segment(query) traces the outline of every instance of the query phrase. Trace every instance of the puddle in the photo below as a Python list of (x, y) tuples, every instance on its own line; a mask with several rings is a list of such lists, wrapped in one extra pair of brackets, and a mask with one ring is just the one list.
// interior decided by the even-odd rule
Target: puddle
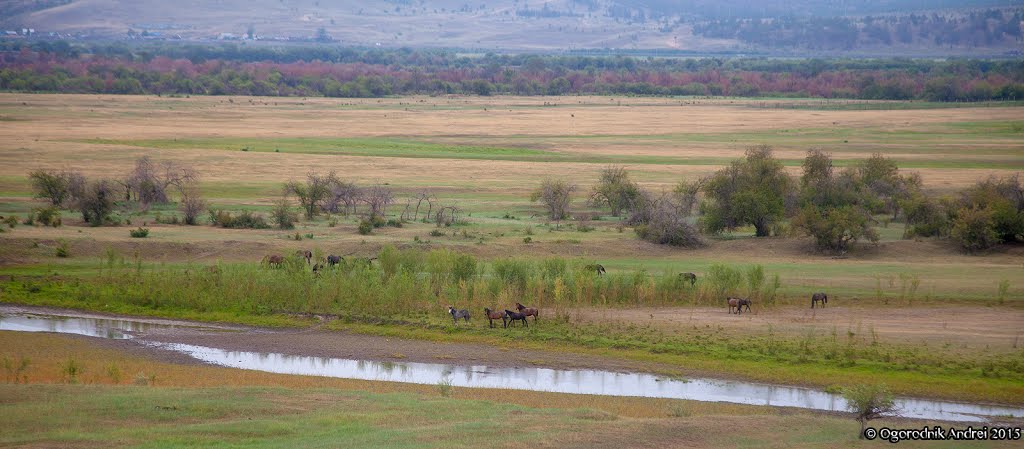
[[(484, 366), (460, 366), (428, 363), (367, 361), (227, 350), (186, 344), (142, 342), (148, 346), (180, 352), (207, 363), (228, 367), (277, 373), (436, 385), (445, 381), (456, 387), (496, 388), (582, 394), (668, 398), (761, 405), (794, 407), (819, 410), (846, 411), (846, 404), (841, 396), (814, 389), (725, 380), (705, 379), (676, 380), (648, 374), (622, 373), (594, 370), (560, 370), (544, 368), (499, 368)], [(106, 338), (129, 339), (136, 333), (167, 326), (119, 319), (102, 319), (19, 314), (0, 316), (0, 330), (68, 333)], [(1024, 409), (1018, 408), (904, 398), (897, 398), (901, 417), (968, 422), (983, 422), (994, 416), (1024, 416)]]

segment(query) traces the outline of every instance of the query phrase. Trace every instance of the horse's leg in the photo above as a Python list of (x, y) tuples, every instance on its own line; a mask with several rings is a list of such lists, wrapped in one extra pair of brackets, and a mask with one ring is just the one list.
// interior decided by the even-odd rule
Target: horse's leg
[(522, 321), (523, 321), (525, 327), (528, 327), (528, 322), (526, 317), (524, 316)]

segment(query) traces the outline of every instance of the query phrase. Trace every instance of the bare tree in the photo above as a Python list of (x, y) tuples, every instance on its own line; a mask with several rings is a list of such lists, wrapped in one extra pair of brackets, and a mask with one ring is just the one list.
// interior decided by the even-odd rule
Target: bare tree
[(430, 217), (433, 211), (434, 204), (437, 200), (437, 198), (433, 193), (433, 192), (427, 189), (423, 189), (415, 194), (416, 195), (412, 198), (416, 200), (416, 204), (412, 219), (414, 221), (419, 219), (419, 212), (424, 202), (427, 204), (427, 209), (424, 218)]
[(446, 226), (450, 226), (458, 221), (459, 217), (463, 210), (456, 205), (446, 205), (438, 208), (434, 216), (435, 223), (439, 227)]
[(201, 196), (198, 189), (194, 186), (187, 186), (181, 190), (181, 201), (179, 207), (184, 216), (184, 222), (189, 225), (197, 225), (196, 221), (198, 216), (203, 213), (207, 206), (206, 201)]
[(362, 192), (354, 183), (332, 178), (330, 185), (330, 194), (324, 204), (324, 210), (333, 213), (341, 213), (345, 216), (355, 212), (356, 206), (361, 202)]
[(577, 189), (576, 185), (563, 180), (549, 179), (544, 180), (538, 188), (532, 194), (530, 199), (534, 202), (539, 201), (547, 208), (548, 216), (551, 220), (559, 221), (569, 216), (571, 203), (571, 194)]
[(684, 196), (676, 194), (663, 194), (657, 197), (644, 191), (643, 201), (639, 203), (631, 219), (636, 219), (635, 231), (640, 238), (655, 243), (686, 247), (698, 247), (704, 245), (698, 229), (689, 220), (689, 209), (692, 205), (683, 204)]
[(378, 183), (368, 188), (363, 191), (362, 199), (367, 205), (369, 209), (368, 214), (371, 220), (378, 218), (383, 219), (386, 215), (387, 208), (393, 201), (393, 195), (390, 188)]
[(194, 169), (172, 161), (154, 162), (147, 154), (137, 159), (134, 168), (127, 178), (120, 182), (125, 188), (126, 199), (131, 199), (132, 195), (144, 207), (154, 203), (165, 203), (169, 202), (168, 190), (173, 187), (180, 191), (196, 183), (198, 176)]

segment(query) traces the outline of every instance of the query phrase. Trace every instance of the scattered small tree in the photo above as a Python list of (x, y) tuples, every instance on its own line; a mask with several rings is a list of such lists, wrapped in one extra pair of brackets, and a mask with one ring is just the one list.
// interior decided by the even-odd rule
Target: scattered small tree
[(182, 189), (182, 198), (179, 207), (183, 214), (185, 224), (190, 225), (197, 225), (197, 219), (206, 209), (207, 205), (206, 201), (202, 198), (197, 188), (193, 187)]
[(135, 167), (126, 180), (121, 183), (124, 187), (126, 199), (134, 199), (144, 207), (154, 203), (169, 203), (169, 191), (173, 187), (180, 191), (196, 184), (199, 175), (193, 168), (171, 161), (155, 162), (147, 154), (136, 160)]
[(286, 183), (284, 190), (285, 195), (295, 194), (298, 199), (307, 220), (312, 220), (318, 213), (323, 203), (331, 198), (332, 194), (331, 187), (337, 180), (335, 174), (332, 172), (327, 175), (320, 175), (311, 171), (307, 176), (305, 184), (294, 180)]
[(52, 206), (59, 207), (65, 204), (70, 195), (70, 183), (71, 179), (68, 172), (60, 172), (40, 169), (30, 172), (29, 176), (31, 184), (37, 198), (49, 200)]
[(368, 209), (368, 214), (370, 221), (383, 220), (386, 216), (387, 208), (394, 200), (393, 194), (390, 188), (378, 183), (364, 190), (362, 197), (363, 202), (367, 203)]
[(553, 179), (549, 178), (544, 180), (538, 188), (531, 195), (530, 202), (535, 202), (540, 201), (546, 208), (549, 219), (559, 221), (568, 217), (570, 213), (571, 197), (572, 192), (576, 190), (577, 186), (566, 181)]
[(866, 426), (868, 421), (892, 415), (898, 411), (893, 396), (885, 385), (857, 385), (852, 387), (844, 388), (842, 394), (847, 403), (848, 409), (852, 411), (860, 425), (860, 431), (859, 438), (863, 439)]
[(100, 180), (86, 183), (75, 199), (76, 207), (82, 214), (83, 220), (94, 226), (100, 226), (109, 220), (109, 217), (114, 208), (116, 191), (113, 182), (106, 180)]
[(355, 212), (356, 207), (362, 200), (362, 192), (354, 183), (340, 180), (341, 179), (332, 179), (330, 185), (330, 194), (324, 204), (324, 210), (333, 213), (340, 213), (346, 216)]
[(609, 166), (602, 170), (598, 183), (593, 188), (589, 201), (591, 205), (598, 207), (608, 206), (613, 216), (619, 216), (623, 210), (631, 209), (641, 193), (639, 187), (629, 179), (628, 171), (622, 166)]

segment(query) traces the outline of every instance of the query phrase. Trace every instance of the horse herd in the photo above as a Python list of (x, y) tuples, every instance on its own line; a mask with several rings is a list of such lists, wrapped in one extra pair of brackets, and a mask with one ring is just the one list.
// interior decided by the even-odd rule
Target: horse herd
[[(312, 264), (313, 252), (306, 250), (299, 250), (294, 254), (301, 260), (305, 260), (307, 265), (312, 265), (312, 271), (315, 275), (319, 275), (325, 268), (335, 266), (346, 263), (346, 256), (333, 255), (329, 255)], [(262, 259), (261, 264), (271, 268), (280, 268), (284, 265), (286, 258), (278, 254), (267, 255)], [(376, 257), (359, 257), (349, 259), (354, 263), (361, 263), (369, 266)]]
[[(494, 328), (494, 320), (502, 320), (503, 324), (503, 328), (507, 328), (510, 324), (514, 326), (516, 321), (521, 321), (524, 326), (528, 327), (527, 317), (533, 316), (535, 323), (539, 316), (539, 308), (527, 307), (518, 302), (515, 304), (517, 312), (506, 309), (503, 311), (492, 310), (489, 308), (484, 308), (484, 315), (488, 318), (490, 327)], [(467, 322), (470, 320), (470, 312), (466, 309), (456, 309), (452, 306), (448, 306), (448, 311), (451, 315), (456, 326), (460, 318)]]
[[(537, 308), (526, 307), (517, 302), (516, 307), (517, 311), (506, 310), (500, 311), (484, 308), (484, 314), (489, 319), (490, 327), (494, 328), (494, 320), (502, 319), (503, 327), (507, 328), (510, 323), (514, 325), (515, 321), (520, 321), (528, 328), (526, 317), (533, 315), (535, 322), (539, 316), (539, 312)], [(317, 275), (326, 267), (333, 267), (346, 262), (345, 256), (329, 255), (312, 266), (313, 273)], [(741, 314), (743, 309), (751, 311), (752, 300), (745, 298), (727, 297), (726, 301), (729, 308), (728, 312), (732, 314), (734, 310), (737, 315)], [(264, 257), (261, 263), (266, 266), (279, 268), (285, 263), (285, 257), (277, 254), (272, 254)], [(468, 322), (470, 318), (470, 312), (465, 309), (458, 310), (449, 305), (448, 310), (456, 324), (460, 318)], [(827, 303), (828, 298), (825, 292), (818, 292), (811, 295), (811, 306), (812, 310), (820, 302), (823, 309)], [(678, 275), (680, 280), (685, 283), (689, 283), (691, 287), (695, 285), (697, 280), (696, 274), (691, 272), (685, 272)], [(600, 264), (590, 264), (583, 267), (585, 270), (594, 272), (599, 276), (606, 274), (606, 268)], [(298, 250), (295, 256), (305, 260), (307, 265), (312, 263), (313, 253), (308, 250)], [(369, 266), (375, 258), (360, 257), (352, 260)]]

